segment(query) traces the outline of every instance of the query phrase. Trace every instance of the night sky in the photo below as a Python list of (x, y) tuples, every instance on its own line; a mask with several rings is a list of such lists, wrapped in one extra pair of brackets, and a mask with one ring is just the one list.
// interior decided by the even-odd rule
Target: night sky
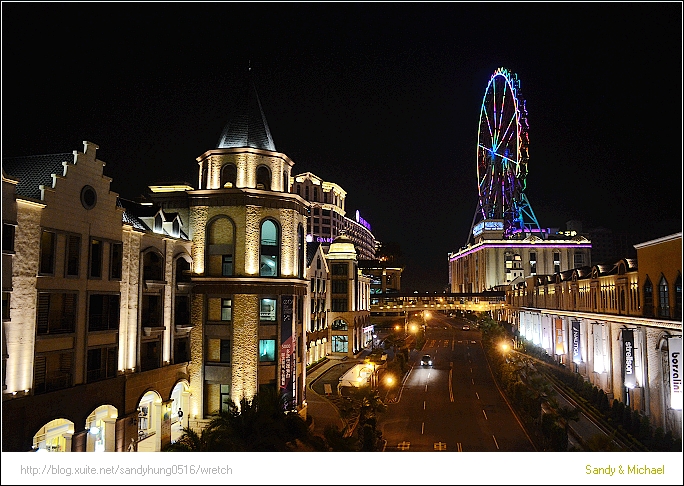
[(681, 3), (387, 3), (359, 4), (181, 3), (2, 3), (2, 153), (3, 157), (81, 151), (83, 139), (99, 144), (98, 158), (106, 163), (105, 174), (113, 178), (112, 190), (129, 199), (144, 193), (152, 182), (185, 180), (197, 187), (197, 157), (216, 146), (233, 102), (233, 87), (249, 63), (276, 148), (294, 161), (293, 175), (309, 171), (347, 190), (346, 213), (352, 218), (357, 208), (380, 241), (400, 243), (405, 269), (401, 290), (442, 291), (448, 282), (447, 254), (465, 245), (477, 202), (476, 147), (480, 107), (489, 78), (499, 66), (517, 73), (527, 105), (530, 137), (527, 195), (541, 226), (565, 229), (566, 220), (581, 219), (586, 227), (604, 226), (617, 231), (637, 229), (657, 238), (682, 229), (682, 7)]

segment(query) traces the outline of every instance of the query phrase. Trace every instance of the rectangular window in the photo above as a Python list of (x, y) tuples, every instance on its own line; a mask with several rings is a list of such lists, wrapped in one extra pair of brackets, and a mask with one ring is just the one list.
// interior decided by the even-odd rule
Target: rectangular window
[(175, 300), (175, 309), (174, 322), (176, 326), (190, 326), (190, 311), (189, 296), (185, 295), (176, 295)]
[(40, 394), (69, 387), (72, 385), (73, 367), (73, 352), (59, 352), (57, 353), (48, 353), (44, 355), (36, 355), (34, 365), (34, 394)]
[(331, 281), (332, 287), (332, 293), (335, 294), (346, 294), (348, 289), (348, 283), (346, 279), (334, 279)]
[(330, 218), (323, 218), (322, 220), (322, 224), (324, 225), (328, 225), (329, 227), (330, 223)]
[(265, 298), (260, 301), (260, 321), (274, 322), (277, 320), (276, 315), (277, 301), (274, 299)]
[(143, 294), (142, 311), (142, 325), (146, 327), (161, 327), (162, 325), (161, 296), (157, 294)]
[(157, 340), (142, 342), (140, 350), (141, 356), (141, 371), (145, 371), (159, 368), (161, 364), (161, 343)]
[(66, 241), (67, 246), (66, 251), (66, 276), (79, 276), (80, 252), (81, 237), (78, 235), (68, 235)]
[(40, 245), (40, 263), (39, 274), (54, 274), (55, 246), (56, 237), (55, 233), (47, 231), (42, 231)]
[(346, 263), (337, 263), (332, 265), (332, 274), (335, 275), (342, 275), (346, 276), (347, 274), (348, 267)]
[(10, 297), (11, 293), (7, 291), (3, 291), (2, 294), (2, 319), (5, 320), (9, 320), (10, 318)]
[(574, 255), (574, 267), (577, 268), (584, 266), (584, 254), (580, 252), (576, 252)]
[(102, 259), (103, 245), (101, 240), (95, 239), (91, 239), (90, 246), (90, 255), (89, 276), (92, 278), (102, 278)]
[(225, 339), (209, 338), (207, 340), (206, 361), (210, 363), (230, 363), (231, 355), (231, 341)]
[(338, 335), (332, 335), (332, 352), (341, 353), (348, 353), (348, 336), (344, 335), (336, 336)]
[(230, 406), (232, 402), (230, 395), (230, 386), (222, 384), (220, 387), (220, 396), (221, 410), (224, 412), (230, 412)]
[(117, 359), (118, 355), (116, 347), (101, 348), (89, 349), (87, 353), (87, 382), (92, 382), (110, 378), (116, 377), (117, 373)]
[(88, 320), (88, 331), (118, 330), (119, 324), (119, 295), (109, 294), (91, 294), (89, 299)]
[(221, 321), (232, 321), (232, 299), (221, 299)]
[(348, 311), (347, 299), (332, 299), (331, 308), (332, 312), (344, 312)]
[(110, 247), (111, 251), (110, 264), (110, 279), (121, 279), (122, 275), (123, 243), (112, 243)]
[(259, 362), (270, 362), (275, 361), (275, 339), (260, 339), (259, 342)]
[(560, 253), (558, 252), (554, 252), (553, 256), (554, 260), (554, 273), (559, 273), (560, 271)]
[(182, 337), (174, 339), (174, 363), (179, 363), (186, 362), (190, 361), (190, 352), (189, 337)]
[(233, 256), (232, 254), (228, 254), (226, 255), (222, 255), (222, 276), (232, 276), (233, 274)]
[(77, 293), (55, 293), (39, 292), (38, 297), (37, 320), (37, 331), (38, 335), (69, 333), (74, 332), (75, 328), (77, 308)]
[(2, 252), (14, 252), (15, 229), (14, 225), (3, 223), (2, 238)]

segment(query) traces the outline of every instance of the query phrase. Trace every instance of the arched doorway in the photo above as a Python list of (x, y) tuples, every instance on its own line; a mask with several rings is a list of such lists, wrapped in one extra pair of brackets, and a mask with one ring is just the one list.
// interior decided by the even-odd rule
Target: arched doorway
[(87, 419), (85, 424), (85, 428), (87, 432), (86, 447), (86, 452), (113, 452), (116, 450), (115, 443), (115, 424), (118, 416), (118, 412), (116, 408), (110, 405), (102, 405), (94, 410)]
[(177, 383), (172, 390), (171, 397), (172, 402), (171, 407), (171, 443), (176, 442), (183, 432), (182, 428), (188, 428), (189, 410), (189, 397), (190, 393), (189, 384), (184, 380)]
[(161, 450), (161, 436), (162, 406), (162, 400), (158, 393), (154, 391), (148, 391), (142, 397), (138, 405), (138, 435), (137, 452), (157, 452)]
[(67, 419), (59, 418), (51, 421), (46, 424), (34, 435), (33, 442), (33, 449), (39, 452), (71, 452), (72, 439), (74, 432), (74, 423)]

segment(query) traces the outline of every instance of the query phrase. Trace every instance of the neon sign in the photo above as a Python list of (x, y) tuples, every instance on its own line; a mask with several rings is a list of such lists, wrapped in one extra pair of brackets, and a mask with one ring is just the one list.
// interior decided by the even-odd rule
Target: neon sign
[(370, 231), (371, 231), (371, 225), (365, 220), (361, 217), (359, 211), (357, 210), (355, 215), (356, 217), (356, 221), (360, 224), (361, 224)]

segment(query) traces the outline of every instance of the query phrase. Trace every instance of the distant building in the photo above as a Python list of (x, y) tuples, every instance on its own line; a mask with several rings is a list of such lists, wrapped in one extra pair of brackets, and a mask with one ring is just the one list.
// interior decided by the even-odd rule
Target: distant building
[(336, 238), (330, 246), (327, 257), (330, 274), (330, 290), (331, 308), (328, 318), (331, 328), (331, 353), (351, 357), (361, 351), (372, 339), (373, 327), (370, 322), (370, 281), (368, 277), (364, 276), (359, 268), (355, 249), (351, 240), (343, 235)]
[(449, 254), (449, 271), (450, 293), (474, 292), (501, 289), (509, 285), (516, 283), (529, 276), (557, 273), (591, 264), (591, 242), (585, 237), (578, 235), (570, 237), (549, 231), (534, 233), (518, 233), (512, 237), (503, 238), (503, 222), (492, 220), (485, 220), (473, 228), (474, 243)]
[(294, 192), (309, 202), (309, 210), (306, 233), (307, 242), (317, 242), (323, 244), (326, 250), (335, 238), (344, 233), (352, 240), (358, 253), (359, 258), (368, 259), (374, 259), (376, 247), (378, 243), (372, 233), (370, 224), (361, 217), (357, 210), (354, 219), (347, 218), (345, 207), (346, 192), (337, 184), (325, 181), (310, 172), (306, 172), (292, 177), (291, 182)]

